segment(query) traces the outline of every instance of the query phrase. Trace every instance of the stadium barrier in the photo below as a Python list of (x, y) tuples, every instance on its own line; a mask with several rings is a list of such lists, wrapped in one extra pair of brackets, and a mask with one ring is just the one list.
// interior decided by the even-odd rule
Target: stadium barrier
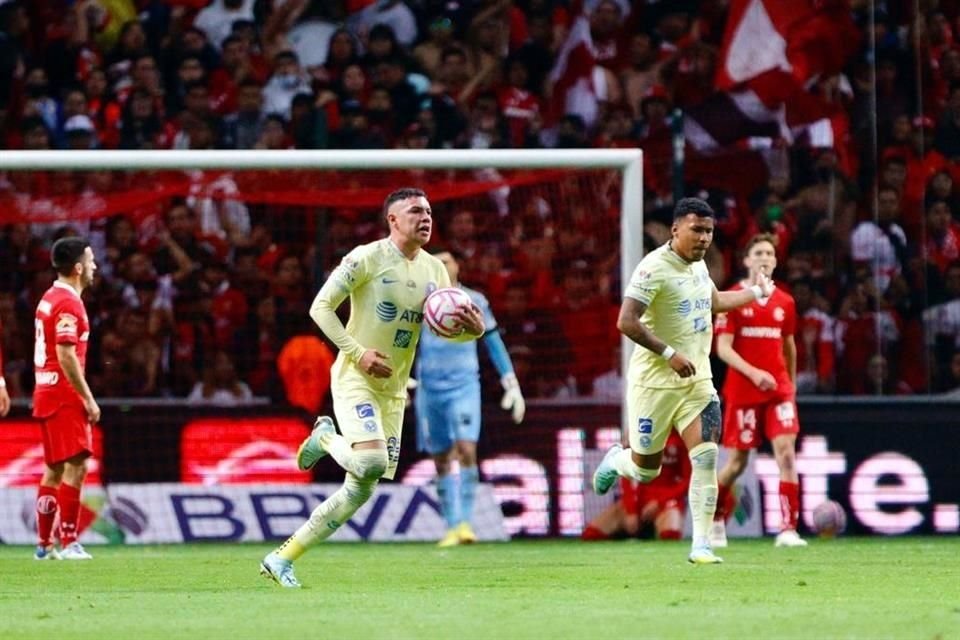
[[(170, 541), (206, 536), (240, 540), (283, 537), (317, 497), (343, 478), (335, 463), (320, 464), (313, 474), (298, 472), (293, 464), (296, 449), (313, 419), (300, 411), (265, 405), (238, 409), (194, 409), (175, 404), (107, 403), (95, 440), (96, 453), (87, 493), (93, 517), (105, 508), (121, 508), (124, 500), (168, 510), (188, 525), (147, 538), (135, 532), (137, 514), (113, 522), (123, 531), (101, 533), (106, 541), (125, 536), (134, 541)], [(957, 533), (960, 529), (960, 470), (948, 452), (960, 450), (960, 430), (954, 420), (957, 404), (932, 400), (801, 399), (802, 433), (797, 446), (804, 525), (809, 529), (813, 507), (828, 498), (839, 502), (849, 513), (848, 534)], [(501, 411), (487, 410), (480, 448), (482, 478), (489, 487), (489, 505), (500, 504), (503, 523), (493, 522), (485, 537), (577, 535), (598, 504), (589, 489), (589, 478), (600, 451), (619, 439), (620, 406), (601, 404), (533, 404), (522, 426), (513, 426)], [(361, 514), (344, 537), (348, 539), (428, 539), (443, 531), (431, 483), (433, 463), (415, 450), (412, 414), (408, 411), (398, 481), (409, 488), (384, 490), (400, 514), (386, 517), (376, 536), (362, 535), (377, 527), (377, 519)], [(43, 467), (39, 430), (21, 405), (0, 426), (0, 518), (30, 524), (33, 491)], [(753, 459), (752, 472), (742, 490), (740, 535), (775, 532), (779, 516), (776, 465), (768, 449)], [(420, 525), (403, 524), (404, 511), (425, 506)], [(188, 496), (205, 495), (206, 504)], [(263, 495), (274, 501), (264, 508)]]

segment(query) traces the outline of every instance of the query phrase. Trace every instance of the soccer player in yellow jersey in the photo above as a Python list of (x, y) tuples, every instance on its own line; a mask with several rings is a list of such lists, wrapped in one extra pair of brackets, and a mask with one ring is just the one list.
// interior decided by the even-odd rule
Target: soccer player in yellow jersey
[[(433, 224), (430, 205), (423, 190), (407, 188), (391, 192), (382, 207), (389, 227), (389, 237), (353, 249), (334, 270), (317, 295), (310, 310), (311, 317), (340, 350), (331, 372), (334, 410), (342, 435), (337, 434), (333, 421), (327, 416), (318, 417), (314, 430), (298, 450), (297, 465), (304, 471), (328, 454), (347, 472), (344, 485), (313, 511), (310, 517), (289, 539), (263, 559), (260, 573), (285, 587), (300, 587), (292, 565), (310, 546), (329, 537), (369, 499), (381, 477), (393, 479), (399, 459), (402, 423), (408, 382), (422, 324), (423, 303), (432, 290), (450, 286), (449, 274), (441, 261), (421, 249), (430, 239)], [(461, 309), (457, 314), (464, 330), (458, 340), (473, 340), (484, 334), (484, 321), (478, 307)], [(345, 328), (335, 311), (349, 295), (352, 310)]]
[(736, 308), (772, 293), (772, 282), (760, 272), (751, 287), (736, 291), (718, 292), (703, 260), (714, 234), (714, 212), (704, 200), (684, 197), (675, 206), (671, 240), (642, 258), (625, 290), (617, 325), (619, 330), (642, 348), (634, 349), (627, 376), (627, 398), (629, 433), (629, 449), (616, 444), (607, 452), (593, 477), (594, 491), (604, 495), (621, 475), (647, 484), (659, 475), (664, 447), (671, 429), (677, 429), (684, 441), (693, 467), (687, 497), (693, 525), (692, 549), (688, 559), (693, 564), (722, 563), (709, 546), (708, 533), (716, 509), (718, 444), (721, 430), (721, 410), (718, 396), (713, 386), (709, 356), (713, 334), (712, 315)]

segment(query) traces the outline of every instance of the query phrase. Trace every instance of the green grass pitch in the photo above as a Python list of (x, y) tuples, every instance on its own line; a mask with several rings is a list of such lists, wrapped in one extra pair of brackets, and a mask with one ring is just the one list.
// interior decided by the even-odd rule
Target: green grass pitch
[(313, 549), (296, 566), (303, 590), (285, 590), (258, 576), (258, 561), (270, 548), (262, 545), (204, 545), (92, 548), (93, 562), (34, 562), (29, 548), (0, 546), (0, 639), (147, 639), (343, 639), (604, 638), (959, 638), (960, 634), (960, 546), (956, 538), (840, 539), (831, 541), (812, 540), (808, 549), (774, 549), (771, 540), (734, 541), (721, 566), (689, 566), (686, 543), (535, 541), (479, 545), (442, 550), (419, 544), (326, 544)]

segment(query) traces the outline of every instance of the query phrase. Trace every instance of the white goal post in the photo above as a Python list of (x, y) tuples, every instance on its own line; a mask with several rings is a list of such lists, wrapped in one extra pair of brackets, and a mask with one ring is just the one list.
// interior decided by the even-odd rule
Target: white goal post
[[(210, 169), (233, 170), (276, 169), (340, 169), (363, 170), (418, 168), (429, 169), (590, 169), (594, 168), (617, 170), (621, 173), (621, 214), (620, 218), (621, 280), (625, 286), (643, 254), (643, 196), (642, 151), (638, 149), (551, 149), (547, 150), (202, 150), (134, 151), (97, 150), (0, 151), (0, 171), (53, 170), (146, 170)], [(622, 352), (622, 372), (626, 370), (632, 346), (625, 337)]]

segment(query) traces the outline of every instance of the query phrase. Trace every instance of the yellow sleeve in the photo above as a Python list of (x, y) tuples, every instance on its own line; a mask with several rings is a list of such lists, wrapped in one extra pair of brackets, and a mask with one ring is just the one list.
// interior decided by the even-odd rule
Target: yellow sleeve
[(351, 335), (346, 330), (336, 313), (337, 309), (354, 290), (369, 281), (369, 265), (364, 252), (358, 247), (349, 253), (333, 271), (319, 291), (310, 307), (310, 316), (325, 335), (352, 361), (358, 362), (366, 349)]
[(635, 269), (624, 292), (624, 296), (638, 300), (649, 307), (657, 296), (662, 284), (662, 278), (656, 263), (651, 259), (642, 261)]

